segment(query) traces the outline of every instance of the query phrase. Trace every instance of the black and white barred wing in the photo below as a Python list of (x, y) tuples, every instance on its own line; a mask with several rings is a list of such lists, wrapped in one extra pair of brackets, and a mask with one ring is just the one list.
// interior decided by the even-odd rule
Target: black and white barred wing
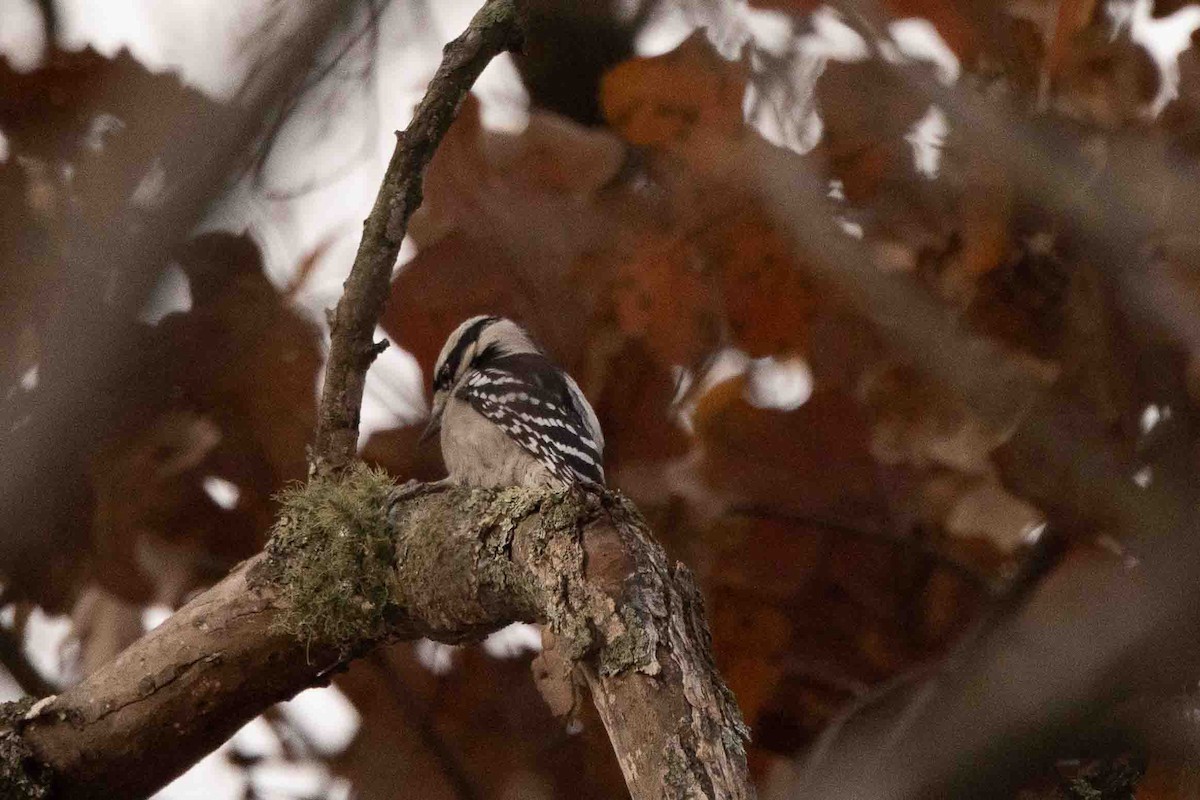
[(541, 355), (521, 354), (494, 359), (491, 365), (474, 370), (456, 393), (459, 398), (468, 401), (474, 409), (499, 427), (550, 470), (555, 476), (569, 484), (582, 482), (604, 485), (602, 460), (603, 440), (594, 413), (572, 380)]

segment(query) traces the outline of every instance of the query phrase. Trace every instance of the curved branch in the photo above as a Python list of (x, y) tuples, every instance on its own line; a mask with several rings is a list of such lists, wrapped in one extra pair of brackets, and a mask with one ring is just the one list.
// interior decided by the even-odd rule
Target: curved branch
[(318, 425), (311, 458), (314, 468), (339, 470), (350, 464), (356, 452), (362, 396), (366, 371), (382, 349), (372, 338), (388, 294), (390, 278), (412, 213), (419, 207), (423, 196), (423, 173), (472, 84), (495, 55), (520, 47), (522, 36), (515, 0), (487, 0), (462, 35), (445, 47), (442, 61), (407, 129), (399, 135), (373, 208), (364, 224), (363, 236), (335, 312), (330, 316), (331, 346), (318, 415)]
[[(49, 769), (53, 798), (130, 798), (146, 796), (175, 777), (271, 704), (324, 681), (353, 654), (363, 654), (382, 639), (432, 638), (448, 642), (471, 641), (516, 620), (541, 622), (549, 632), (550, 650), (589, 685), (634, 799), (698, 797), (739, 799), (753, 797), (742, 743), (746, 733), (733, 697), (715, 671), (701, 598), (685, 566), (670, 564), (635, 510), (620, 496), (593, 497), (526, 489), (494, 491), (457, 489), (403, 500), (390, 510), (386, 502), (345, 513), (360, 486), (381, 479), (357, 467), (338, 477), (316, 479), (296, 496), (320, 503), (320, 514), (306, 515), (287, 503), (269, 550), (247, 562), (77, 686), (33, 706), (0, 740), (34, 756), (31, 775)], [(379, 532), (386, 534), (386, 573), (373, 578), (371, 569), (344, 594), (353, 612), (334, 624), (289, 624), (306, 602), (296, 568), (321, 570), (333, 538), (342, 552), (366, 553)], [(346, 625), (382, 585), (388, 589), (378, 611), (385, 625), (362, 624), (350, 634)], [(0, 786), (9, 778), (14, 766), (0, 763)]]

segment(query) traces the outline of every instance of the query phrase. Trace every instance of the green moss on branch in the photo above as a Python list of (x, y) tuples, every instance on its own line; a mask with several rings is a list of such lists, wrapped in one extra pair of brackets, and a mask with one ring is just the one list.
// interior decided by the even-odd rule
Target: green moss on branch
[(396, 488), (387, 473), (358, 463), (340, 474), (316, 476), (306, 484), (285, 490), (280, 497), (281, 509), (266, 551), (265, 575), (275, 584), (279, 592), (282, 609), (275, 622), (276, 628), (297, 638), (307, 645), (330, 645), (347, 655), (363, 642), (385, 637), (396, 594), (395, 546), (387, 508)]
[(611, 593), (587, 576), (586, 531), (594, 522), (615, 537), (604, 546), (610, 560), (624, 547), (611, 521), (614, 513), (626, 526), (644, 533), (644, 524), (620, 499), (570, 491), (517, 487), (494, 490), (455, 488), (409, 498), (392, 506), (397, 491), (389, 476), (359, 464), (342, 473), (324, 474), (281, 495), (281, 512), (268, 548), (264, 571), (279, 592), (281, 610), (275, 626), (310, 646), (334, 646), (345, 656), (367, 643), (400, 631), (454, 643), (475, 639), (517, 618), (545, 623), (554, 634), (562, 657), (575, 662), (596, 651), (599, 673), (610, 676), (631, 670), (657, 675), (656, 649), (660, 639), (654, 620), (665, 613), (661, 599), (664, 589), (647, 563), (636, 569), (643, 591)]

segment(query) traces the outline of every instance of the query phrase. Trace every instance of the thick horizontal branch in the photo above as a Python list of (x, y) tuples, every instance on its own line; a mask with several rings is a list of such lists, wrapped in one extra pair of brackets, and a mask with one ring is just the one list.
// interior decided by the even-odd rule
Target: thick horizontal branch
[(382, 639), (426, 637), (448, 642), (472, 640), (516, 620), (543, 622), (551, 645), (539, 662), (558, 661), (589, 684), (634, 798), (692, 797), (751, 798), (743, 745), (745, 731), (736, 704), (713, 667), (701, 597), (683, 565), (670, 565), (636, 512), (624, 499), (517, 489), (496, 492), (459, 489), (401, 499), (383, 476), (357, 468), (342, 477), (320, 478), (289, 496), (270, 546), (77, 686), (26, 711), (0, 738), (0, 753), (29, 756), (0, 760), (0, 786), (16, 786), (47, 771), (51, 798), (142, 798), (172, 779), (273, 703), (328, 679), (329, 674)]

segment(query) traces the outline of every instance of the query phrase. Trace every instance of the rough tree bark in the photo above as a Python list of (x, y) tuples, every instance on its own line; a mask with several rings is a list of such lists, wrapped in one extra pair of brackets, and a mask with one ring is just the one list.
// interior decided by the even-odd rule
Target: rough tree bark
[[(287, 504), (268, 551), (243, 564), (117, 658), (73, 688), (18, 712), (0, 741), (0, 786), (19, 797), (90, 798), (142, 798), (173, 778), (273, 703), (322, 682), (351, 657), (383, 639), (407, 639), (424, 636), (451, 643), (474, 639), (516, 620), (541, 622), (553, 635), (555, 653), (587, 678), (634, 800), (654, 798), (752, 798), (743, 745), (745, 730), (734, 700), (714, 669), (700, 595), (685, 567), (670, 564), (631, 505), (618, 495), (591, 496), (524, 489), (493, 491), (459, 489), (405, 499), (393, 507), (378, 501), (379, 491), (396, 492), (381, 475), (356, 467), (339, 476), (315, 479)], [(345, 601), (341, 613), (324, 593), (332, 587)], [(345, 554), (354, 555), (343, 573), (339, 564)]]

